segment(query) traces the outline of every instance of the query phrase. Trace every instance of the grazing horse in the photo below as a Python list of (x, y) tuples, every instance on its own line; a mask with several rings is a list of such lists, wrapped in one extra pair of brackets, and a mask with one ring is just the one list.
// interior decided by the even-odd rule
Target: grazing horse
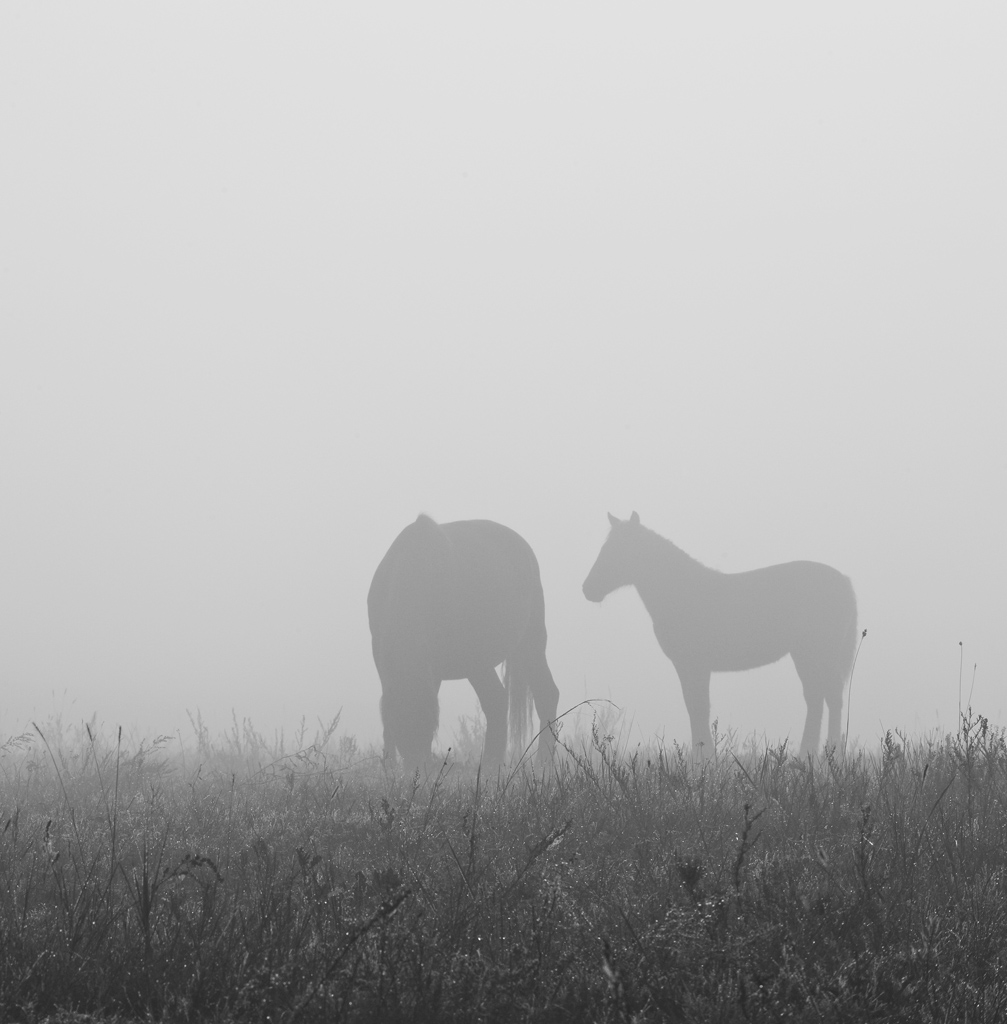
[(627, 522), (608, 515), (612, 529), (582, 587), (586, 598), (597, 603), (616, 588), (634, 584), (651, 617), (657, 641), (678, 672), (690, 721), (694, 748), (713, 750), (709, 725), (711, 672), (744, 670), (770, 664), (790, 653), (800, 678), (808, 710), (800, 751), (802, 756), (818, 748), (824, 701), (829, 707), (827, 743), (834, 746), (839, 742), (844, 687), (853, 667), (856, 639), (856, 600), (850, 579), (829, 566), (811, 561), (795, 561), (730, 575), (707, 568), (666, 539), (641, 524), (636, 511)]
[[(556, 738), (547, 726), (557, 717), (558, 691), (547, 663), (544, 601), (538, 562), (529, 544), (513, 530), (486, 519), (439, 524), (422, 514), (399, 534), (376, 569), (368, 595), (368, 613), (374, 660), (382, 685), (381, 709), (386, 759), (393, 759), (397, 750), (410, 771), (427, 762), (438, 723), (438, 693), (442, 680), (468, 678), (486, 715), (484, 763), (499, 766), (506, 754), (509, 705), (512, 736), (520, 742), (525, 732), (532, 695), (542, 731), (537, 752), (542, 763), (550, 761)], [(504, 682), (495, 670), (504, 662)]]

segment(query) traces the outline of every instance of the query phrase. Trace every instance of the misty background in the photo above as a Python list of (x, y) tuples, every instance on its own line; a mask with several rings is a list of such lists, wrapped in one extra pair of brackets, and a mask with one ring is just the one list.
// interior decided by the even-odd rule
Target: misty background
[[(614, 515), (641, 520), (708, 565), (730, 572), (803, 557), (831, 563), (852, 578), (867, 631), (852, 683), (851, 737), (872, 744), (886, 731), (956, 727), (960, 655), (974, 708), (1003, 725), (1007, 668), (1005, 521), (1007, 321), (1007, 10), (1001, 7), (852, 3), (836, 7), (479, 6), (3, 5), (0, 28), (0, 739), (55, 714), (141, 735), (192, 734), (187, 711), (218, 732), (247, 717), (267, 737), (342, 713), (340, 732), (375, 741), (381, 732), (365, 602), (371, 575), (395, 535), (422, 510), (439, 520), (493, 518), (521, 532), (539, 556), (560, 709), (599, 696), (625, 707), (625, 740), (689, 740), (680, 684), (632, 590), (592, 606), (579, 591)], [(800, 738), (806, 706), (790, 659), (765, 670), (712, 678), (712, 717), (742, 735)], [(478, 705), (468, 683), (443, 684), (440, 746)]]

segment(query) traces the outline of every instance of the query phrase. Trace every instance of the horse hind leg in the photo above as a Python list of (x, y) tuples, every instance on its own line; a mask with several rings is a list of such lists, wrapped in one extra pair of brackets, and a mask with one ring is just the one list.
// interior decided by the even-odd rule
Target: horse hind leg
[(805, 685), (804, 690), (807, 707), (807, 713), (805, 725), (800, 747), (800, 754), (802, 758), (818, 750), (824, 706), (824, 695), (818, 689), (810, 689)]
[(539, 764), (544, 765), (551, 763), (554, 755), (557, 736), (557, 719), (559, 696), (559, 691), (546, 660), (543, 655), (539, 671), (530, 683), (539, 720), (540, 730), (537, 753)]
[(383, 694), (379, 702), (379, 708), (382, 721), (383, 733), (383, 759), (386, 765), (393, 765), (397, 752), (397, 746), (394, 727), (386, 711), (386, 700)]
[(502, 764), (506, 756), (508, 699), (506, 690), (493, 666), (470, 676), (469, 681), (475, 691), (486, 718), (486, 729), (483, 758), (484, 765), (494, 766)]
[[(807, 715), (799, 752), (802, 758), (818, 751), (825, 700), (829, 692), (824, 684), (825, 674), (820, 665), (813, 659), (801, 654), (792, 652), (793, 661), (801, 682), (807, 708)], [(838, 728), (839, 713), (832, 714), (833, 703), (830, 695), (829, 734), (831, 743), (833, 727)]]
[(559, 692), (546, 659), (544, 625), (540, 633), (533, 636), (531, 642), (508, 659), (506, 676), (508, 683), (511, 723), (515, 742), (524, 743), (528, 717), (529, 695), (534, 702), (539, 724), (537, 758), (540, 765), (544, 766), (552, 763), (556, 742), (556, 723), (559, 699)]
[(557, 738), (556, 725), (559, 697), (559, 690), (554, 680), (543, 650), (519, 668), (527, 674), (528, 686), (531, 692), (539, 722), (537, 757), (539, 764), (544, 766), (552, 762)]
[(845, 674), (833, 666), (821, 670), (820, 677), (823, 681), (823, 695), (828, 707), (828, 719), (826, 745), (834, 748), (838, 747), (842, 739), (842, 713), (846, 680)]
[(825, 699), (828, 706), (828, 720), (827, 745), (834, 748), (838, 747), (842, 739), (843, 684), (841, 684), (825, 695)]

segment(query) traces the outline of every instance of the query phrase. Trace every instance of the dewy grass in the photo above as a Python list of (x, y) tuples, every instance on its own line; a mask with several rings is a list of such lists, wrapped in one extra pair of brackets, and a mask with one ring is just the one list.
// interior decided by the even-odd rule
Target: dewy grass
[(691, 1021), (696, 1020), (995, 1021), (1007, 1018), (1007, 745), (1004, 734), (967, 710), (955, 735), (912, 739), (889, 732), (877, 753), (860, 750), (797, 760), (784, 745), (733, 747), (731, 736), (716, 736), (714, 756), (700, 762), (678, 746), (623, 749), (605, 723), (583, 736), (564, 736), (554, 770), (487, 775), (448, 754), (426, 780), (385, 771), (379, 759), (322, 725), (311, 743), (269, 744), (247, 722), (216, 742), (199, 727), (193, 752), (164, 737), (150, 744), (103, 740), (91, 727), (66, 736), (57, 722), (0, 748), (0, 1019), (371, 1021)]

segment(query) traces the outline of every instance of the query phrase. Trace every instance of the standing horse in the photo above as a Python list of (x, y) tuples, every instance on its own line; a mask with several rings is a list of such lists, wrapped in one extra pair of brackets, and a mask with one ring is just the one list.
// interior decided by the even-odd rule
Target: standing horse
[[(486, 715), (484, 762), (495, 766), (505, 761), (509, 707), (512, 734), (519, 742), (525, 732), (532, 695), (543, 731), (537, 748), (541, 763), (550, 760), (556, 738), (547, 726), (557, 717), (558, 691), (547, 663), (544, 600), (537, 560), (529, 544), (513, 530), (489, 520), (460, 521), (439, 525), (423, 514), (399, 534), (376, 569), (368, 596), (368, 612), (374, 660), (382, 686), (381, 709), (386, 760), (399, 753), (411, 770), (428, 760), (439, 717), (438, 694), (442, 680), (468, 678)], [(495, 669), (505, 663), (503, 684)]]
[(800, 751), (802, 755), (817, 749), (824, 703), (829, 705), (827, 744), (834, 746), (839, 742), (844, 687), (852, 669), (856, 640), (856, 600), (850, 579), (829, 566), (811, 561), (795, 561), (730, 575), (707, 568), (673, 544), (642, 525), (635, 511), (627, 522), (608, 515), (612, 529), (582, 587), (586, 598), (597, 603), (616, 588), (634, 584), (651, 617), (658, 642), (678, 673), (690, 719), (693, 747), (713, 750), (709, 725), (711, 672), (744, 670), (770, 664), (790, 653), (800, 678), (808, 710)]

